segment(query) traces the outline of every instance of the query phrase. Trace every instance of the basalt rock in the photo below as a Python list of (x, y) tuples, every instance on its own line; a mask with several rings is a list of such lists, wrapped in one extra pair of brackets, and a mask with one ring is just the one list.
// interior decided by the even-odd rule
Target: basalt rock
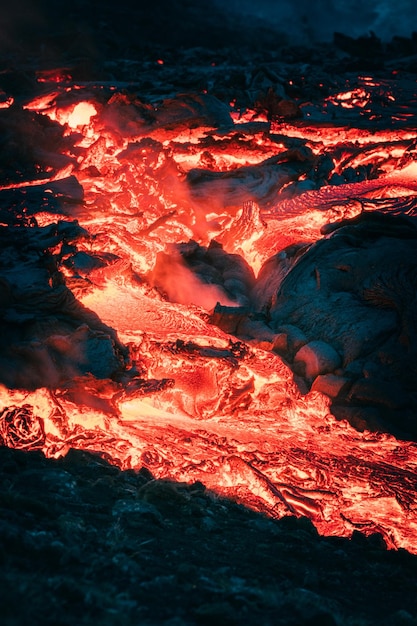
[(309, 379), (314, 379), (319, 375), (331, 372), (340, 367), (341, 363), (340, 355), (328, 344), (323, 341), (317, 340), (305, 344), (296, 354), (294, 358), (294, 367), (301, 366), (303, 374)]
[(2, 331), (0, 337), (0, 382), (11, 388), (35, 389), (41, 387), (57, 387), (76, 376), (90, 374), (100, 378), (110, 378), (124, 369), (126, 353), (114, 330), (102, 323), (97, 315), (83, 306), (65, 284), (63, 277), (58, 270), (56, 258), (48, 251), (65, 239), (68, 243), (85, 236), (85, 231), (73, 223), (60, 222), (42, 228), (34, 226), (30, 228), (4, 228), (0, 233), (2, 248), (0, 252), (1, 273), (0, 292), (3, 296), (0, 307)]
[[(284, 322), (300, 329), (312, 343), (306, 345), (293, 355), (295, 372), (311, 380), (318, 375), (329, 373), (342, 367), (350, 380), (361, 379), (351, 389), (347, 402), (353, 405), (383, 407), (385, 422), (399, 419), (395, 410), (406, 406), (415, 408), (417, 331), (415, 312), (417, 267), (414, 259), (417, 234), (414, 224), (400, 217), (365, 213), (351, 221), (347, 220), (331, 234), (305, 250), (283, 278), (280, 265), (270, 265), (269, 284), (280, 284), (274, 299), (268, 295), (271, 306), (269, 323), (273, 330), (282, 331)], [(316, 350), (309, 351), (308, 345), (328, 346), (333, 355), (340, 354), (340, 359), (319, 357)], [(417, 424), (411, 425), (407, 418), (407, 427), (417, 437)]]

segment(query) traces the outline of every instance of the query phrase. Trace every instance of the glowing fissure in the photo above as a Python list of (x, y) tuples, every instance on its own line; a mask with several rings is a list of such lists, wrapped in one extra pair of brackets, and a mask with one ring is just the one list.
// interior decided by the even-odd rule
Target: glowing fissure
[[(417, 553), (416, 444), (363, 426), (360, 433), (345, 419), (335, 420), (326, 393), (297, 386), (291, 371), (278, 354), (294, 337), (264, 323), (260, 304), (256, 315), (244, 317), (257, 301), (273, 312), (280, 285), (303, 249), (322, 237), (320, 230), (327, 223), (355, 217), (365, 209), (396, 213), (406, 197), (416, 194), (415, 131), (404, 127), (375, 130), (302, 121), (271, 120), (259, 111), (230, 112), (217, 102), (199, 95), (183, 104), (181, 97), (152, 108), (123, 93), (97, 99), (85, 89), (65, 87), (35, 98), (24, 108), (58, 121), (71, 145), (55, 157), (68, 156), (70, 164), (36, 180), (3, 184), (1, 191), (19, 190), (40, 195), (43, 205), (30, 213), (33, 231), (43, 242), (28, 251), (24, 261), (56, 299), (63, 299), (72, 321), (63, 330), (51, 331), (47, 341), (26, 340), (15, 363), (33, 359), (46, 377), (31, 388), (19, 383), (0, 386), (1, 439), (11, 447), (42, 449), (47, 456), (57, 457), (73, 446), (100, 452), (124, 469), (146, 466), (154, 476), (202, 483), (270, 515), (308, 515), (321, 533), (349, 536), (354, 529), (381, 533), (390, 548), (402, 546)], [(321, 104), (360, 109), (373, 105), (369, 90), (381, 88), (369, 78), (363, 79), (364, 86), (348, 89), (323, 100)], [(256, 282), (258, 271), (274, 254), (281, 273), (274, 284), (268, 279), (261, 289)], [(13, 293), (8, 315), (17, 324), (33, 315)], [(10, 265), (0, 286), (6, 296), (21, 279)], [(60, 74), (39, 75), (39, 82), (60, 82)], [(359, 148), (343, 168), (343, 153), (354, 145)], [(320, 383), (335, 387), (340, 371)], [(53, 370), (59, 363), (68, 379), (62, 381)], [(47, 249), (52, 254), (50, 265), (39, 260)], [(74, 176), (80, 196), (74, 200), (75, 183), (65, 186)], [(412, 219), (416, 214), (412, 203), (405, 210)], [(58, 201), (65, 219), (55, 215)], [(321, 278), (317, 271), (313, 278), (319, 290)], [(45, 304), (43, 319), (50, 315)]]

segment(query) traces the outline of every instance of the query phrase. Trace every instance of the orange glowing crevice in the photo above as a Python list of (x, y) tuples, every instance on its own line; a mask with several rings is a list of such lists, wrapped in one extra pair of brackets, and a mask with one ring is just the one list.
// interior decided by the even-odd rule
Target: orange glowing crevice
[(8, 96), (6, 94), (0, 93), (0, 99), (1, 97), (0, 104), (0, 109), (6, 109), (13, 105), (15, 99), (11, 96), (6, 97)]
[(369, 96), (364, 89), (360, 88), (355, 89), (344, 92), (339, 93), (333, 96), (328, 97), (326, 100), (327, 101), (340, 106), (344, 108), (351, 108), (358, 107), (363, 108), (368, 104), (369, 100)]
[(76, 105), (68, 116), (68, 125), (73, 129), (79, 127), (83, 127), (89, 124), (91, 120), (91, 118), (97, 115), (97, 110), (93, 103), (89, 102), (81, 102)]

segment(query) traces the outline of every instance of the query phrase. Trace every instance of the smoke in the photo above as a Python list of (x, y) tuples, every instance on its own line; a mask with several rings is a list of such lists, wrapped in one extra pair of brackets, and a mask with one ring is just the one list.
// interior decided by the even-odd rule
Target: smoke
[(219, 303), (225, 306), (238, 306), (237, 302), (228, 297), (226, 293), (219, 285), (206, 283), (199, 279), (199, 277), (188, 268), (180, 254), (174, 251), (169, 254), (161, 253), (158, 255), (154, 269), (149, 279), (150, 284), (156, 287), (165, 293), (170, 301), (186, 305), (196, 305), (210, 311)]

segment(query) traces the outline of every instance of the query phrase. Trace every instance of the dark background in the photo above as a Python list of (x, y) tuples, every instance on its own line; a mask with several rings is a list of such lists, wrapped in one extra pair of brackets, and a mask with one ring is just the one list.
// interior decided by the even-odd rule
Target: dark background
[[(331, 39), (334, 31), (340, 31), (354, 37), (365, 35), (372, 31), (383, 39), (389, 39), (393, 36), (410, 36), (411, 32), (417, 27), (417, 4), (412, 0), (400, 0), (396, 3), (392, 0), (333, 0), (230, 0), (227, 4), (229, 10), (239, 12), (243, 15), (256, 16), (267, 21), (278, 29), (290, 33), (293, 41), (318, 41)], [(217, 0), (217, 4), (224, 5), (221, 1)]]
[(331, 40), (334, 30), (356, 37), (375, 32), (382, 40), (389, 40), (394, 36), (410, 36), (417, 23), (417, 4), (412, 0), (367, 0), (332, 1), (286, 0), (231, 0), (226, 3), (219, 0), (154, 0), (150, 2), (127, 0), (116, 2), (112, 0), (74, 0), (66, 4), (51, 0), (17, 0), (2, 8), (0, 15), (0, 50), (5, 53), (58, 57), (73, 52), (95, 56), (114, 54), (133, 56), (145, 46), (183, 47), (196, 46), (215, 48), (240, 45), (249, 45), (261, 48), (283, 45), (287, 43), (308, 45), (314, 42)]

